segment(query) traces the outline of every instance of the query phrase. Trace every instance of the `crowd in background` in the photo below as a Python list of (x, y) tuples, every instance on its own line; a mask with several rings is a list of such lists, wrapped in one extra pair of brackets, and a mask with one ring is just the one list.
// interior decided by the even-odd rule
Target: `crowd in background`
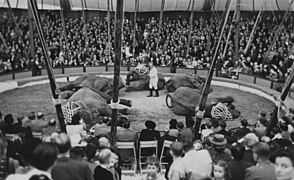
[[(137, 19), (135, 36), (136, 40), (135, 45), (135, 51), (133, 51), (134, 27), (133, 20), (125, 18), (123, 28), (123, 37), (122, 46), (123, 56), (122, 65), (130, 64), (134, 65), (141, 60), (144, 62), (151, 61), (157, 66), (171, 66), (187, 68), (193, 68), (196, 66), (200, 69), (209, 67), (213, 56), (220, 29), (220, 17), (216, 16), (212, 19), (205, 18), (201, 16), (194, 19), (190, 46), (188, 48), (189, 24), (189, 20), (180, 17), (176, 18), (163, 17), (160, 37), (158, 37), (159, 25), (159, 18), (152, 17), (147, 19), (141, 18)], [(234, 56), (235, 51), (234, 42), (235, 28), (232, 29), (226, 52), (224, 52), (227, 36), (229, 32), (230, 25), (235, 22), (230, 15), (217, 56), (217, 65), (221, 72), (225, 76), (230, 76), (232, 72), (240, 72), (278, 79), (283, 79), (289, 74), (291, 66), (293, 62), (292, 49), (294, 35), (293, 30), (293, 17), (291, 14), (282, 27), (278, 37), (276, 43), (272, 44), (278, 24), (282, 21), (282, 14), (276, 15), (273, 13), (268, 15), (264, 15), (260, 21), (255, 31), (253, 39), (246, 53), (245, 50), (257, 16), (241, 16), (240, 25), (239, 56), (236, 60)], [(112, 18), (110, 24), (111, 39), (109, 46), (108, 39), (108, 19), (99, 17), (91, 18), (87, 19), (85, 27), (82, 19), (65, 18), (65, 22), (67, 41), (65, 41), (64, 32), (61, 19), (59, 13), (47, 12), (41, 15), (41, 21), (47, 44), (49, 48), (50, 59), (52, 63), (53, 67), (64, 66), (84, 66), (113, 65), (114, 29), (114, 19)], [(44, 58), (37, 33), (35, 31), (33, 38), (35, 49), (32, 57), (30, 46), (29, 23), (28, 18), (22, 16), (16, 17), (19, 33), (8, 14), (4, 12), (0, 16), (2, 38), (0, 47), (0, 71), (6, 71), (31, 69), (34, 67), (41, 68), (44, 64)], [(267, 50), (271, 47), (270, 51)]]
[[(36, 179), (47, 179), (60, 180), (65, 179), (96, 180), (100, 179), (109, 180), (132, 179), (155, 180), (209, 179), (218, 180), (253, 180), (257, 178), (267, 180), (294, 180), (294, 174), (294, 125), (294, 110), (290, 108), (285, 114), (279, 118), (278, 124), (269, 133), (265, 133), (270, 117), (266, 111), (261, 111), (256, 117), (257, 123), (250, 126), (245, 118), (240, 121), (240, 128), (235, 131), (228, 130), (226, 121), (221, 117), (203, 119), (199, 132), (195, 132), (195, 118), (187, 115), (184, 123), (175, 119), (171, 119), (168, 126), (161, 132), (157, 130), (155, 121), (149, 120), (145, 121), (145, 127), (139, 133), (131, 128), (131, 122), (124, 116), (119, 116), (117, 124), (117, 142), (131, 142), (135, 144), (137, 157), (148, 157), (147, 160), (139, 161), (147, 163), (141, 169), (137, 167), (137, 172), (143, 172), (132, 176), (121, 175), (126, 169), (135, 167), (135, 155), (133, 149), (121, 149), (115, 144), (110, 144), (111, 118), (101, 116), (91, 130), (87, 129), (79, 114), (75, 114), (66, 126), (67, 134), (62, 133), (55, 119), (48, 120), (42, 112), (31, 112), (26, 116), (19, 116), (15, 119), (12, 114), (1, 115), (0, 132), (0, 179), (12, 180), (17, 179), (31, 180)], [(140, 142), (157, 140), (158, 150), (154, 148), (138, 151)], [(165, 140), (172, 143), (168, 146), (169, 152), (164, 146)], [(126, 163), (131, 164), (128, 168), (122, 165)]]

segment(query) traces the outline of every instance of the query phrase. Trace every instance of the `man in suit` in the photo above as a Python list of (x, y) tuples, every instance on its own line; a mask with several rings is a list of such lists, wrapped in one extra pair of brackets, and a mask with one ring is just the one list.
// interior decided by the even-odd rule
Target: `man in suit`
[(236, 141), (242, 138), (247, 134), (251, 132), (251, 131), (248, 127), (247, 129), (248, 123), (249, 122), (245, 119), (244, 119), (240, 121), (241, 125), (241, 128), (237, 130), (233, 137), (234, 140)]
[[(117, 129), (117, 141), (120, 142), (134, 142), (136, 145), (137, 139), (137, 133), (134, 131), (130, 129), (130, 121), (126, 121), (121, 125), (124, 127)], [(120, 149), (119, 151), (121, 158), (124, 163), (129, 163), (134, 159), (134, 155), (133, 150), (129, 149)]]
[(59, 155), (56, 164), (51, 173), (54, 180), (63, 180), (67, 179), (82, 180), (92, 180), (93, 176), (89, 167), (87, 164), (81, 161), (70, 159), (69, 154), (70, 156), (71, 143), (70, 139), (68, 135), (64, 133), (61, 133), (56, 139), (56, 143), (58, 147), (59, 151)]
[(243, 180), (245, 176), (245, 170), (249, 167), (255, 165), (251, 163), (243, 161), (244, 156), (245, 152), (245, 146), (240, 143), (235, 143), (237, 144), (233, 144), (231, 148), (231, 154), (233, 158), (229, 163), (228, 161), (228, 172), (230, 173), (231, 177), (232, 180)]
[(266, 143), (258, 142), (253, 147), (253, 156), (255, 160), (258, 163), (254, 166), (250, 167), (246, 169), (245, 178), (245, 180), (276, 180), (276, 178), (274, 166), (269, 160), (268, 157), (270, 153), (270, 149), (268, 145)]

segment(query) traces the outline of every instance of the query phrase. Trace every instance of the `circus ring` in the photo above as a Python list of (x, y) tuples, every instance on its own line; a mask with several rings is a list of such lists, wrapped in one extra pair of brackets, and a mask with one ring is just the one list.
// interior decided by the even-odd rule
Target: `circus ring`
[[(15, 75), (16, 80), (8, 80), (11, 75), (0, 76), (0, 97), (1, 101), (0, 105), (0, 109), (4, 114), (11, 113), (15, 115), (25, 115), (31, 111), (40, 111), (44, 112), (47, 118), (56, 118), (54, 106), (52, 105), (50, 89), (45, 71), (43, 71), (43, 76), (35, 77), (30, 77), (30, 72), (24, 72)], [(239, 120), (244, 118), (248, 119), (251, 124), (254, 124), (260, 110), (265, 110), (270, 114), (274, 106), (274, 97), (279, 97), (280, 93), (269, 88), (273, 85), (270, 81), (262, 79), (257, 79), (251, 76), (241, 75), (238, 80), (233, 80), (224, 78), (214, 77), (212, 83), (214, 91), (209, 96), (209, 100), (220, 96), (224, 97), (229, 95), (234, 97), (236, 108), (242, 112), (241, 116), (237, 119), (228, 123), (229, 128), (239, 127)], [(165, 89), (160, 91), (160, 97), (156, 98), (147, 98), (148, 91), (130, 92), (125, 92), (123, 88), (120, 92), (120, 98), (129, 99), (133, 101), (133, 106), (128, 117), (132, 123), (132, 128), (139, 131), (143, 128), (145, 120), (154, 120), (157, 124), (157, 129), (161, 130), (168, 125), (168, 121), (172, 118), (176, 118), (180, 121), (184, 121), (185, 117), (176, 115), (165, 105), (165, 97), (167, 93)], [(57, 83), (61, 83), (73, 80), (83, 74), (86, 69), (78, 68), (69, 68), (64, 70), (64, 74), (60, 73), (62, 69), (54, 69)], [(109, 77), (113, 75), (113, 69), (109, 68), (107, 72), (104, 67), (95, 67), (91, 68), (87, 68), (87, 73), (95, 73)], [(167, 79), (175, 74), (168, 73), (168, 68), (159, 67), (158, 69)], [(194, 72), (194, 70), (186, 69), (178, 69), (178, 74), (184, 74)], [(287, 98), (285, 104), (289, 107), (294, 107), (294, 100), (291, 98)], [(198, 70), (197, 74), (205, 77), (207, 70)], [(121, 78), (125, 78), (127, 70), (122, 67)]]

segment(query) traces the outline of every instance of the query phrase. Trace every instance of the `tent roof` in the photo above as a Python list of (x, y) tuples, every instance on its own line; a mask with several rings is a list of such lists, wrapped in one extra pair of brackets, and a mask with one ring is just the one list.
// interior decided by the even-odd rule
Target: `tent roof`
[[(291, 0), (241, 0), (241, 11), (258, 11), (262, 10), (269, 11), (285, 11), (289, 8)], [(107, 11), (107, 0), (61, 0), (63, 4), (67, 4), (71, 10), (82, 10), (82, 1), (84, 1), (85, 9), (92, 10), (98, 10)], [(227, 0), (195, 0), (194, 6), (194, 10), (197, 11), (210, 10), (214, 9), (217, 11), (224, 11)], [(165, 0), (165, 4), (164, 11), (191, 11), (192, 7), (192, 0)], [(161, 5), (161, 0), (139, 0), (139, 12), (160, 11)], [(60, 0), (37, 0), (38, 5), (39, 9), (58, 10), (60, 9)], [(27, 0), (9, 0), (11, 7), (14, 8), (27, 9)], [(135, 0), (124, 0), (124, 8), (125, 12), (134, 12), (135, 8)], [(116, 0), (110, 0), (110, 8), (113, 12), (116, 8)], [(6, 0), (0, 0), (0, 7), (8, 8)], [(235, 10), (237, 0), (232, 0), (232, 10)], [(293, 2), (291, 11), (294, 7), (294, 3)], [(211, 5), (215, 3), (215, 6)]]

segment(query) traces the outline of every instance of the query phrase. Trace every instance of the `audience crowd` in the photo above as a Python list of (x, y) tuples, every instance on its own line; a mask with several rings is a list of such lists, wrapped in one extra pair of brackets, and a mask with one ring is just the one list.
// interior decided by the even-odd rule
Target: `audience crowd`
[[(209, 67), (214, 53), (215, 46), (219, 38), (218, 34), (221, 28), (219, 19), (216, 15), (212, 20), (201, 16), (194, 19), (190, 44), (188, 48), (189, 25), (188, 20), (180, 17), (176, 18), (164, 17), (161, 28), (161, 33), (158, 38), (159, 24), (159, 18), (138, 18), (135, 25), (136, 33), (134, 34), (134, 25), (133, 20), (124, 18), (122, 49), (123, 53), (123, 59), (122, 64), (128, 64), (135, 65), (140, 59), (144, 62), (152, 61), (157, 66), (165, 66), (191, 68), (205, 68)], [(235, 29), (233, 28), (230, 38), (226, 41), (231, 25), (235, 23), (231, 16), (225, 28), (225, 33), (217, 56), (218, 66), (223, 76), (231, 77), (240, 72), (279, 79), (283, 79), (289, 74), (291, 66), (293, 62), (292, 47), (294, 38), (293, 27), (293, 16), (291, 15), (282, 27), (275, 44), (272, 43), (278, 25), (282, 20), (282, 15), (268, 14), (263, 16), (256, 29), (254, 35), (252, 42), (248, 47), (247, 52), (245, 50), (257, 16), (242, 16), (240, 22), (239, 58), (235, 59), (234, 54), (234, 39)], [(108, 19), (98, 17), (87, 19), (85, 26), (82, 19), (74, 18), (65, 19), (66, 38), (65, 39), (61, 18), (57, 13), (49, 12), (41, 14), (42, 25), (46, 41), (49, 48), (50, 57), (53, 67), (64, 66), (85, 66), (112, 65), (114, 56), (114, 19), (110, 19), (110, 44), (108, 41)], [(23, 16), (20, 17), (16, 16), (17, 29), (8, 14), (4, 12), (0, 16), (1, 27), (0, 70), (5, 71), (32, 69), (34, 68), (39, 69), (44, 65), (44, 58), (37, 33), (35, 31), (33, 36), (34, 46), (34, 56), (31, 55), (31, 51), (29, 29), (29, 22), (27, 18)], [(134, 35), (136, 39), (135, 49), (133, 45)]]
[[(105, 117), (99, 118), (91, 130), (86, 129), (83, 121), (78, 114), (73, 115), (71, 122), (66, 125), (67, 134), (61, 132), (55, 119), (48, 120), (43, 113), (30, 112), (26, 117), (20, 116), (15, 119), (12, 114), (1, 115), (0, 130), (0, 179), (12, 180), (17, 179), (31, 180), (36, 179), (51, 179), (56, 180), (69, 179), (94, 180), (103, 179), (108, 180), (133, 179), (156, 180), (210, 179), (221, 180), (252, 180), (256, 179), (273, 180), (294, 180), (294, 130), (293, 126), (294, 118), (294, 110), (290, 108), (286, 114), (279, 118), (278, 123), (269, 134), (264, 134), (269, 123), (269, 117), (265, 111), (256, 116), (257, 124), (249, 126), (247, 119), (240, 120), (240, 128), (234, 131), (226, 129), (227, 122), (220, 118), (203, 118), (199, 132), (195, 132), (195, 118), (187, 115), (184, 122), (180, 122), (176, 119), (170, 119), (168, 127), (164, 128), (163, 132), (156, 130), (156, 122), (149, 120), (145, 121), (145, 128), (138, 132), (131, 129), (131, 123), (125, 116), (119, 116), (117, 126), (117, 142), (133, 142), (136, 148), (136, 152), (130, 149), (120, 149), (117, 144), (111, 145), (110, 140), (111, 118)], [(121, 173), (128, 169), (141, 165), (135, 163), (138, 156), (144, 164), (141, 168), (137, 168), (138, 176), (127, 176)], [(138, 150), (140, 142), (157, 140), (157, 149), (153, 148)], [(164, 142), (170, 142), (170, 146), (166, 147)], [(145, 161), (140, 157), (148, 157)]]

